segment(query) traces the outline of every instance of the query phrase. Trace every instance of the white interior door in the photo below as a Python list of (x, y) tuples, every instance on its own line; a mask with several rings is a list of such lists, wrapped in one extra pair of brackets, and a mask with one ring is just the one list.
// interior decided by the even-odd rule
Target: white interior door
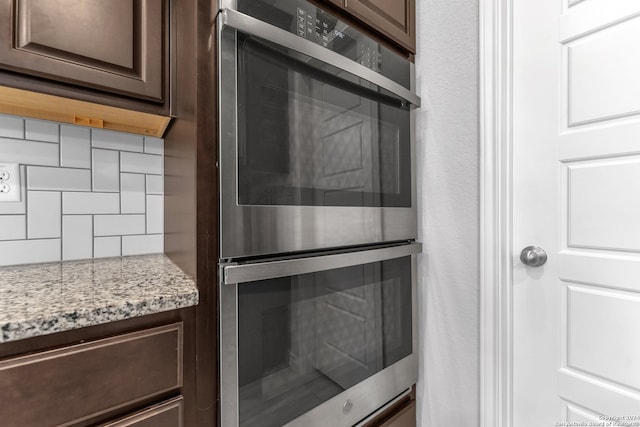
[[(554, 426), (569, 422), (601, 422), (603, 416), (629, 417), (622, 422), (602, 425), (640, 425), (640, 0), (513, 0), (513, 218), (513, 427)], [(548, 254), (549, 260), (543, 267), (527, 267), (518, 259), (521, 248), (531, 245), (541, 246)]]

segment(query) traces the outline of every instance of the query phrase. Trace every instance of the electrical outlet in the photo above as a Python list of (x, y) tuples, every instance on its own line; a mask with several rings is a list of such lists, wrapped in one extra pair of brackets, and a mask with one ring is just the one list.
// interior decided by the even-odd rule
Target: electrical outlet
[(17, 202), (21, 201), (21, 181), (19, 164), (15, 163), (4, 163), (0, 162), (0, 202)]

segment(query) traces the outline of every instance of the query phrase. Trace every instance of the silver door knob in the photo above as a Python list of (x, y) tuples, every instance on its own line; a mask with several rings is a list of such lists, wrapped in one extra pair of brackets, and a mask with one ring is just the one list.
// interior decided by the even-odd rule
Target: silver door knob
[(545, 264), (547, 260), (547, 255), (545, 251), (541, 248), (536, 246), (528, 246), (522, 250), (520, 255), (520, 259), (522, 263), (528, 266), (535, 267), (539, 267)]

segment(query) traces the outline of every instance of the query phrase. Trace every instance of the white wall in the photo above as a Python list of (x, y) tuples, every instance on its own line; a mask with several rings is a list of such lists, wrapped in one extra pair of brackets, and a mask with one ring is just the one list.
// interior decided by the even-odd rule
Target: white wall
[(418, 388), (418, 425), (424, 427), (479, 426), (479, 264), (478, 260), (479, 226), (478, 78), (478, 0), (417, 0), (417, 36), (418, 40), (417, 69), (418, 90), (422, 100), (417, 126), (420, 239), (424, 245), (424, 253), (419, 264), (421, 280), (420, 311), (421, 320), (420, 373)]

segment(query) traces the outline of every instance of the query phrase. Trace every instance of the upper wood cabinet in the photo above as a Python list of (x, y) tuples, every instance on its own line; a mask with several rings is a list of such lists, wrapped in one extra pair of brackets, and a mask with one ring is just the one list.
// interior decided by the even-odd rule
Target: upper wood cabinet
[(414, 54), (416, 50), (415, 27), (415, 0), (329, 0), (334, 3), (343, 2), (343, 8), (349, 13), (374, 29), (380, 32), (405, 49)]
[(105, 91), (156, 103), (164, 103), (168, 92), (166, 81), (168, 70), (168, 0), (0, 0), (0, 68), (20, 73)]

